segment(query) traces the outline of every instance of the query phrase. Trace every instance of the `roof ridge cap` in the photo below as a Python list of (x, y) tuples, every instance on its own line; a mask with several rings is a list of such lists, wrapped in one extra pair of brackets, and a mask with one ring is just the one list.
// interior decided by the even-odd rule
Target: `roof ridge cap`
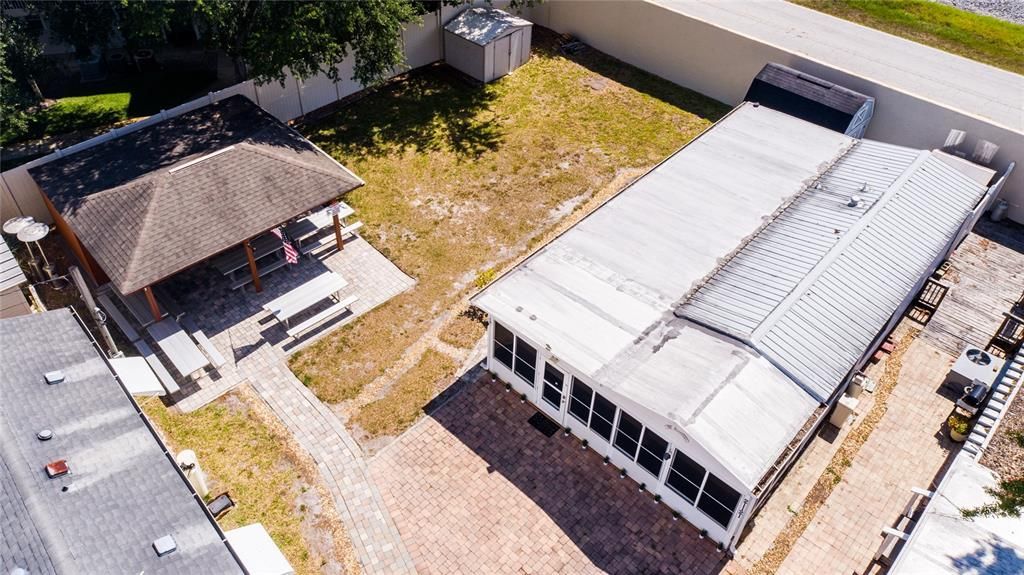
[[(153, 178), (149, 191), (149, 196), (146, 203), (146, 208), (141, 219), (142, 221), (130, 254), (124, 273), (120, 274), (124, 277), (129, 278), (134, 277), (137, 267), (137, 263), (142, 255), (139, 248), (144, 244), (144, 238), (146, 238), (151, 227), (151, 220), (150, 215), (166, 180), (166, 174), (162, 174)], [(133, 292), (138, 290), (130, 290)]]
[[(235, 144), (236, 148), (258, 154), (282, 162), (295, 166), (310, 170), (335, 179), (347, 180), (346, 174), (333, 173), (321, 167), (299, 160), (282, 155), (270, 152), (264, 148), (252, 143), (248, 139), (238, 144)], [(313, 149), (309, 152), (318, 153), (316, 149)]]
[[(854, 139), (849, 146), (839, 152), (821, 169), (811, 178), (806, 181), (799, 191), (788, 198), (769, 216), (764, 219), (759, 227), (740, 241), (735, 248), (725, 256), (721, 258), (715, 267), (699, 280), (685, 293), (676, 302), (674, 306), (676, 316), (690, 320), (700, 324), (700, 322), (686, 316), (682, 308), (754, 240), (764, 232), (788, 210), (794, 204), (813, 189), (813, 185), (825, 176), (845, 157), (860, 146), (862, 140)], [(736, 338), (736, 334), (726, 334)]]

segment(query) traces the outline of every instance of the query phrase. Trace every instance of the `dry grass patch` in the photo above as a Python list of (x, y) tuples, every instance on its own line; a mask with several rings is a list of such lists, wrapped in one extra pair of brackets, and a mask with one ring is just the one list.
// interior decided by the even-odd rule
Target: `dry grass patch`
[(457, 366), (456, 362), (446, 355), (429, 348), (415, 366), (399, 378), (388, 395), (363, 407), (352, 420), (369, 436), (376, 437), (401, 433), (415, 422), (438, 390), (448, 384), (455, 373)]
[(338, 519), (329, 495), (319, 486), (315, 463), (293, 443), (287, 432), (249, 388), (242, 388), (201, 409), (189, 414), (172, 413), (155, 397), (141, 402), (141, 406), (173, 451), (193, 449), (207, 474), (212, 496), (227, 490), (238, 505), (218, 522), (226, 530), (258, 522), (263, 524), (298, 574), (337, 573), (359, 573), (359, 568), (347, 535)]
[(304, 130), (304, 134), (362, 177), (368, 183), (346, 197), (366, 226), (363, 236), (419, 283), (412, 289), (292, 357), (291, 367), (323, 400), (334, 403), (351, 399), (389, 368), (428, 330), (434, 320), (475, 287), (476, 279), (491, 269), (499, 269), (524, 251), (532, 240), (550, 229), (624, 170), (651, 167), (727, 112), (728, 107), (591, 50), (568, 59), (559, 54), (552, 33), (536, 27), (532, 60), (509, 77), (485, 86), (473, 85), (443, 64), (415, 71)]
[(462, 349), (472, 349), (486, 332), (486, 326), (484, 322), (483, 313), (470, 307), (461, 312), (446, 324), (438, 337), (443, 342)]

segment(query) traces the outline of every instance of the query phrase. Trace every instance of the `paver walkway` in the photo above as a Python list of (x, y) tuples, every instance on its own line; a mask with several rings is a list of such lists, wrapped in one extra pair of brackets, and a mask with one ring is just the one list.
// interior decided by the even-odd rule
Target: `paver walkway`
[[(201, 269), (184, 275), (168, 286), (182, 306), (228, 360), (227, 364), (217, 371), (183, 387), (184, 394), (176, 399), (175, 408), (187, 412), (198, 408), (215, 399), (239, 383), (248, 381), (315, 461), (325, 485), (331, 493), (364, 572), (368, 574), (395, 575), (415, 572), (412, 560), (397, 529), (368, 473), (362, 451), (333, 412), (293, 375), (287, 365), (288, 355), (328, 331), (350, 321), (412, 286), (414, 282), (360, 237), (347, 242), (345, 250), (319, 260), (303, 259), (300, 264), (264, 277), (262, 293), (256, 294), (250, 287), (243, 291), (228, 291), (222, 278)], [(285, 331), (262, 310), (262, 304), (327, 270), (339, 272), (349, 283), (340, 297), (355, 295), (360, 298), (352, 307), (352, 314), (297, 342), (286, 337)]]
[(879, 572), (879, 566), (870, 562), (881, 540), (881, 528), (895, 524), (914, 487), (932, 489), (938, 476), (960, 447), (949, 440), (944, 424), (954, 405), (949, 395), (941, 393), (940, 387), (953, 359), (930, 345), (919, 336), (904, 355), (899, 381), (887, 401), (887, 411), (842, 477), (841, 481), (818, 512), (778, 571), (779, 575), (802, 575), (810, 573), (862, 574)]
[(658, 504), (631, 479), (620, 479), (615, 467), (602, 465), (601, 458), (591, 450), (582, 450), (578, 441), (557, 431), (549, 438), (526, 422), (537, 411), (485, 377), (468, 385), (442, 406), (377, 454), (370, 462), (370, 472), (404, 538), (419, 572), (449, 575), (552, 574), (694, 574), (722, 572), (726, 559), (709, 539), (700, 540), (696, 529), (682, 520), (673, 521), (669, 508)]

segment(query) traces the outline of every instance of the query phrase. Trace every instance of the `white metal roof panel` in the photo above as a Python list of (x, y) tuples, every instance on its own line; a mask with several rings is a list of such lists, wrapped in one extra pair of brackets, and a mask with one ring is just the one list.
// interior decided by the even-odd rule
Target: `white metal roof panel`
[(672, 319), (653, 328), (647, 337), (621, 354), (597, 375), (606, 387), (670, 421), (675, 429), (695, 440), (737, 478), (753, 489), (818, 406), (818, 402), (753, 350), (731, 339), (684, 320)]
[(511, 30), (528, 26), (533, 26), (531, 22), (495, 8), (484, 7), (468, 8), (444, 26), (446, 30), (479, 45), (483, 46), (504, 35)]
[(21, 285), (27, 283), (27, 279), (6, 242), (1, 236), (0, 238), (0, 291), (4, 291)]
[(985, 194), (985, 188), (932, 154), (928, 154), (888, 191), (849, 242), (833, 253), (809, 275), (811, 280), (795, 292), (755, 333), (753, 340), (755, 347), (773, 359), (811, 393), (823, 401), (834, 392), (923, 276), (944, 252), (961, 225)]
[[(922, 152), (912, 149), (871, 141), (860, 141), (774, 220), (737, 253), (682, 306), (681, 311), (685, 316), (745, 340), (749, 338), (756, 327), (785, 299)], [(847, 204), (854, 195), (860, 197), (860, 203), (853, 208)]]
[(233, 529), (225, 532), (225, 536), (246, 569), (249, 575), (294, 575), (295, 571), (261, 523), (255, 523)]
[(165, 395), (166, 391), (145, 359), (141, 357), (123, 357), (121, 358), (112, 358), (108, 360), (118, 378), (130, 394), (142, 396), (160, 396)]
[(677, 302), (714, 270), (789, 199), (802, 190), (854, 143), (854, 139), (763, 107), (745, 104), (700, 136), (475, 297), (474, 304), (505, 321), (538, 344), (550, 346), (559, 357), (587, 375), (610, 363), (626, 344), (644, 336), (646, 328), (672, 312)]
[[(806, 420), (816, 403), (778, 371), (748, 358), (740, 372), (759, 373), (764, 385), (753, 390), (748, 379), (732, 376), (724, 367), (753, 352), (740, 344), (696, 329), (687, 329), (672, 313), (679, 300), (707, 277), (769, 219), (852, 146), (854, 139), (763, 107), (745, 104), (475, 297), (473, 303), (589, 378), (592, 383), (617, 392), (664, 416), (687, 423), (689, 433), (751, 486)], [(686, 337), (671, 337), (660, 347), (660, 335), (676, 330)]]

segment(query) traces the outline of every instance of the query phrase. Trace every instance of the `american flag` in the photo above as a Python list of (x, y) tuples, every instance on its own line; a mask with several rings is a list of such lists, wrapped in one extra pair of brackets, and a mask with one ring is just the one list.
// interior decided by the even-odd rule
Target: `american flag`
[(283, 228), (276, 228), (272, 230), (273, 234), (282, 240), (282, 243), (286, 260), (290, 264), (298, 264), (299, 258), (299, 253), (286, 233)]

